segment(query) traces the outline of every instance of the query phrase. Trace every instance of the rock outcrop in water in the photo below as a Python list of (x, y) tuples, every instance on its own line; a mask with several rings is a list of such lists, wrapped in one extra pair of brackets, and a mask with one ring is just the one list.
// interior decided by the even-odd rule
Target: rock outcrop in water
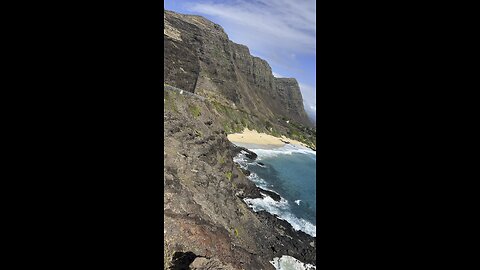
[[(165, 64), (164, 117), (164, 250), (165, 269), (275, 269), (269, 262), (275, 257), (289, 255), (309, 264), (316, 264), (316, 243), (315, 238), (300, 231), (295, 231), (290, 224), (266, 212), (254, 212), (244, 203), (243, 198), (262, 198), (261, 192), (265, 193), (245, 176), (246, 171), (242, 171), (233, 161), (233, 157), (243, 149), (233, 146), (227, 139), (226, 134), (247, 126), (261, 131), (280, 134), (314, 144), (315, 130), (308, 125), (297, 83), (294, 79), (280, 79), (272, 77), (270, 67), (264, 60), (251, 56), (247, 47), (231, 42), (221, 27), (201, 17), (181, 15), (165, 10), (164, 51)], [(253, 160), (257, 155), (246, 151)], [(286, 124), (286, 119), (293, 120), (294, 124)], [(276, 194), (268, 194), (278, 200)], [(193, 93), (188, 95), (183, 90)]]

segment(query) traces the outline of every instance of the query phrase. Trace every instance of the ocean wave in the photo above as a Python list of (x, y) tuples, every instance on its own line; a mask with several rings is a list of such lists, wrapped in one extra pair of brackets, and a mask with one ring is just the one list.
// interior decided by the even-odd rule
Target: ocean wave
[(239, 154), (233, 157), (233, 161), (238, 164), (241, 168), (246, 170), (248, 167), (248, 160), (244, 153), (239, 153)]
[[(263, 210), (278, 216), (278, 218), (286, 221), (291, 224), (296, 231), (300, 230), (316, 238), (316, 226), (304, 219), (296, 217), (292, 212), (288, 201), (282, 197), (278, 202), (265, 194), (261, 193), (264, 198), (245, 198), (244, 201), (256, 212)], [(287, 154), (297, 152), (311, 152), (315, 153), (314, 151), (302, 149), (292, 148), (289, 144), (284, 147), (270, 150), (259, 149), (251, 151), (256, 152), (259, 157), (263, 154), (265, 158), (265, 153), (271, 154), (273, 150), (274, 154)], [(261, 188), (278, 194), (278, 192), (272, 189), (272, 185), (259, 176), (254, 172), (250, 172), (250, 174), (247, 178), (253, 182), (257, 186)], [(256, 162), (249, 159), (245, 156), (245, 153), (240, 153), (232, 159), (243, 169), (247, 170), (249, 165), (256, 165)], [(299, 204), (299, 199), (295, 203)], [(258, 150), (264, 151), (262, 153)]]
[(301, 218), (294, 216), (291, 210), (287, 200), (282, 197), (280, 201), (276, 201), (272, 198), (262, 193), (263, 198), (244, 198), (245, 203), (250, 207), (256, 212), (261, 211), (266, 211), (269, 213), (277, 215), (278, 218), (286, 221), (291, 224), (294, 229), (298, 231), (302, 231), (316, 238), (316, 226), (309, 222)]
[[(253, 182), (259, 187), (264, 189), (267, 190), (275, 192), (276, 191), (270, 190), (269, 185), (265, 180), (261, 178), (254, 172), (250, 172), (250, 174), (247, 178)], [(248, 165), (257, 164), (254, 162), (249, 162), (249, 160), (245, 155), (244, 153), (239, 153), (238, 155), (233, 158), (233, 161), (239, 165), (242, 169), (247, 170), (248, 170)]]
[(280, 155), (291, 155), (295, 153), (304, 154), (308, 155), (312, 159), (316, 160), (316, 152), (310, 149), (302, 148), (289, 144), (286, 145), (278, 148), (270, 149), (249, 149), (252, 151), (256, 153), (258, 157), (257, 156), (257, 160), (262, 160), (263, 158), (267, 158), (276, 157)]
[(274, 192), (278, 194), (279, 193), (271, 189), (271, 185), (266, 181), (262, 178), (257, 175), (256, 173), (252, 172), (251, 172), (249, 176), (247, 178), (251, 181), (255, 183), (256, 185), (257, 186), (263, 189)]
[(269, 262), (278, 270), (309, 270), (316, 269), (316, 266), (314, 266), (310, 264), (306, 264), (295, 258), (287, 255), (284, 255), (280, 258), (276, 257), (271, 261)]

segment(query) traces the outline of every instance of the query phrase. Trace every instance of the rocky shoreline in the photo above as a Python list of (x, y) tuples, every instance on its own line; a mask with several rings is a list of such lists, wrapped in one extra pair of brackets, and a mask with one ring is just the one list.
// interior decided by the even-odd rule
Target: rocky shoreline
[[(314, 249), (304, 249), (300, 252), (296, 245), (287, 241), (279, 241), (281, 247), (276, 248), (272, 247), (276, 257), (280, 257), (287, 254), (287, 251), (298, 250), (297, 257), (293, 256), (294, 257), (305, 263), (316, 265), (316, 253), (315, 249), (316, 245), (316, 238), (301, 231), (296, 231), (291, 224), (286, 221), (281, 219), (277, 216), (265, 211), (261, 211), (257, 212), (254, 212), (264, 223), (268, 227), (278, 232), (287, 239), (295, 239), (299, 241), (300, 245), (309, 245)], [(263, 198), (262, 192), (276, 201), (280, 201), (281, 199), (280, 195), (274, 192), (263, 189), (256, 186), (248, 190), (250, 191), (237, 196), (242, 199), (249, 198), (253, 199), (258, 198)], [(250, 150), (232, 143), (231, 148), (235, 156), (243, 152), (247, 158), (254, 160), (257, 158), (257, 154)], [(248, 170), (242, 169), (241, 170), (247, 177), (250, 173)]]
[(248, 149), (235, 147), (227, 138), (227, 133), (239, 132), (247, 127), (276, 137), (285, 136), (314, 146), (316, 130), (311, 126), (304, 110), (300, 88), (295, 79), (275, 78), (267, 62), (251, 55), (247, 47), (231, 42), (221, 27), (199, 16), (184, 15), (164, 10), (164, 106), (164, 269), (275, 269), (271, 262), (275, 257), (291, 256), (305, 263), (316, 265), (316, 238), (301, 231), (295, 231), (289, 223), (263, 211), (255, 212), (244, 202), (245, 198), (263, 198), (263, 194), (279, 201), (281, 196), (273, 192), (261, 189), (248, 179), (249, 172), (234, 163), (233, 159), (240, 151), (253, 160), (258, 156)]
[[(316, 265), (316, 242), (315, 238), (301, 231), (295, 231), (289, 223), (266, 212), (254, 212), (242, 199), (247, 198), (262, 198), (262, 193), (267, 194), (246, 177), (232, 160), (242, 150), (252, 158), (257, 155), (249, 150), (236, 147), (229, 141), (223, 128), (216, 120), (218, 118), (211, 103), (184, 96), (175, 92), (164, 92), (165, 109), (164, 117), (164, 247), (166, 251), (164, 255), (169, 266), (165, 269), (183, 269), (174, 267), (187, 264), (190, 269), (204, 269), (208, 266), (216, 265), (217, 269), (275, 269), (270, 262), (273, 258), (289, 255), (303, 262)], [(196, 115), (197, 108), (201, 113)]]

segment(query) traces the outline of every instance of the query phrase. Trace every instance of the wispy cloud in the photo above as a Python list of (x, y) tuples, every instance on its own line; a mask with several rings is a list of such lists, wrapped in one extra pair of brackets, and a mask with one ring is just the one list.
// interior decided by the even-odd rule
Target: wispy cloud
[(225, 24), (229, 25), (230, 34), (232, 39), (238, 39), (248, 43), (249, 47), (253, 44), (259, 51), (263, 48), (273, 49), (278, 52), (285, 52), (288, 57), (293, 57), (298, 53), (304, 53), (315, 54), (316, 44), (316, 24), (316, 7), (315, 3), (311, 1), (301, 0), (294, 1), (290, 0), (258, 0), (254, 1), (240, 0), (235, 1), (214, 1), (193, 3), (185, 7), (190, 11), (208, 15), (218, 18)]
[(281, 70), (283, 75), (273, 73), (277, 77), (298, 77), (303, 97), (305, 109), (310, 118), (315, 120), (316, 108), (315, 96), (316, 96), (315, 78), (308, 77), (304, 71), (306, 67), (304, 60), (299, 59), (310, 59), (314, 61), (316, 54), (316, 5), (314, 0), (232, 0), (228, 1), (208, 0), (184, 1), (184, 8), (191, 13), (212, 17), (215, 22), (223, 26), (232, 40), (248, 46), (253, 54), (268, 61), (274, 70)]

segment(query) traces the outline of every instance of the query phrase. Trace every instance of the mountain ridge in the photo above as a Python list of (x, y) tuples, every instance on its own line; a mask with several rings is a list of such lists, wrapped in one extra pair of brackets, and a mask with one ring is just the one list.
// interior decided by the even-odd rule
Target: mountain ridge
[(257, 115), (263, 115), (271, 121), (276, 121), (280, 116), (307, 127), (313, 127), (313, 124), (306, 114), (300, 89), (298, 82), (293, 78), (277, 78), (273, 75), (272, 70), (267, 61), (258, 57), (251, 55), (248, 47), (229, 40), (228, 35), (221, 26), (210, 21), (201, 16), (180, 14), (172, 11), (164, 11), (164, 43), (165, 47), (164, 56), (165, 61), (164, 66), (164, 83), (174, 86), (208, 97), (212, 97), (224, 104), (239, 108)]

